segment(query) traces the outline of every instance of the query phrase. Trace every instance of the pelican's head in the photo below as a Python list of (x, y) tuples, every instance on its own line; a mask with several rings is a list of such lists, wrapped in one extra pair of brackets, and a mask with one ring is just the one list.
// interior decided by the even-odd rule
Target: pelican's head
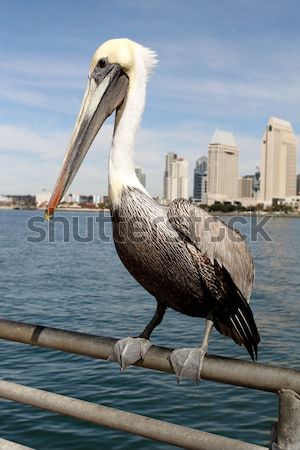
[(102, 44), (95, 52), (92, 58), (88, 78), (87, 86), (79, 113), (63, 163), (62, 167), (46, 212), (46, 218), (51, 217), (58, 204), (70, 185), (95, 137), (106, 119), (115, 111), (122, 111), (121, 105), (123, 104), (130, 86), (130, 81), (134, 78), (138, 64), (147, 76), (155, 62), (155, 56), (153, 52), (128, 39), (113, 39)]

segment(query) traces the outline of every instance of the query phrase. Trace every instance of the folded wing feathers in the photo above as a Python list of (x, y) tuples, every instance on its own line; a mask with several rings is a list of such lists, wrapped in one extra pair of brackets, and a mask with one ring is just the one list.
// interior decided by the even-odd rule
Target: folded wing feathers
[(212, 216), (202, 209), (183, 199), (176, 199), (170, 204), (168, 212), (168, 219), (178, 233), (189, 239), (200, 251), (208, 257), (213, 266), (216, 260), (219, 265), (225, 268), (231, 276), (234, 282), (248, 301), (249, 301), (252, 289), (254, 276), (254, 268), (252, 256), (241, 234), (226, 224), (216, 217)]
[[(208, 257), (214, 269), (215, 282), (209, 285), (210, 279), (203, 280), (208, 284), (208, 295), (213, 295), (215, 304), (213, 315), (214, 324), (221, 333), (231, 337), (240, 345), (244, 345), (253, 360), (257, 357), (257, 346), (260, 339), (252, 312), (248, 304), (252, 288), (254, 275), (254, 267), (251, 254), (240, 233), (228, 226), (216, 217), (211, 216), (201, 208), (196, 207), (186, 200), (178, 199), (169, 204), (168, 219), (179, 235), (189, 242), (188, 247), (194, 247), (192, 253), (195, 258), (196, 249)], [(211, 288), (217, 289), (210, 292)]]

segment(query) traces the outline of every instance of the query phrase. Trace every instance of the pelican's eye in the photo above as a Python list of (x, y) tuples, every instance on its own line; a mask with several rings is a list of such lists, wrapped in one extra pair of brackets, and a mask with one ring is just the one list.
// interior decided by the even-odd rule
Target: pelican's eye
[(98, 61), (100, 62), (98, 63), (100, 68), (104, 68), (107, 64), (107, 59), (102, 58)]
[(100, 83), (102, 80), (110, 70), (112, 66), (112, 65), (108, 63), (108, 59), (106, 58), (101, 58), (98, 62), (93, 71), (91, 74), (91, 77), (98, 83)]

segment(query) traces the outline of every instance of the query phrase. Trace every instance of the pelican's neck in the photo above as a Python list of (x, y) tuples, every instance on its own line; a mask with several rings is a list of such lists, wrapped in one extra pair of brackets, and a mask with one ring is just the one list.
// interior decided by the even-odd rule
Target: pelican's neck
[(140, 124), (145, 102), (147, 78), (146, 68), (142, 67), (136, 67), (134, 72), (129, 79), (129, 84), (128, 91), (122, 113), (119, 122), (116, 126), (115, 130), (110, 154), (109, 167), (109, 190), (110, 200), (113, 207), (117, 207), (120, 201), (123, 190), (127, 187), (135, 187), (147, 193), (145, 189), (139, 181), (136, 175), (134, 165), (134, 146), (136, 133)]

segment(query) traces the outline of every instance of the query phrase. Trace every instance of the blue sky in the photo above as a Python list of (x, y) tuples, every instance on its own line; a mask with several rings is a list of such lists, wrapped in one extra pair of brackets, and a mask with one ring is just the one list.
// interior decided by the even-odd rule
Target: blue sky
[[(260, 139), (269, 116), (274, 115), (291, 121), (298, 137), (300, 132), (300, 5), (297, 1), (257, 0), (174, 1), (92, 0), (85, 2), (74, 0), (53, 0), (49, 2), (37, 0), (1, 0), (0, 31), (0, 194), (17, 193), (35, 193), (53, 188), (74, 123), (85, 87), (90, 59), (95, 49), (105, 40), (116, 37), (128, 37), (155, 50), (159, 58), (159, 63), (149, 83), (147, 104), (136, 146), (136, 163), (143, 166), (147, 175), (147, 187), (153, 195), (162, 194), (164, 158), (166, 151), (175, 151), (187, 158), (192, 169), (196, 159), (206, 153), (209, 140), (216, 127), (233, 132), (240, 150), (240, 174), (252, 173), (259, 162), (260, 150)], [(72, 185), (71, 192), (107, 194), (107, 165), (113, 120), (109, 120), (102, 129)]]

